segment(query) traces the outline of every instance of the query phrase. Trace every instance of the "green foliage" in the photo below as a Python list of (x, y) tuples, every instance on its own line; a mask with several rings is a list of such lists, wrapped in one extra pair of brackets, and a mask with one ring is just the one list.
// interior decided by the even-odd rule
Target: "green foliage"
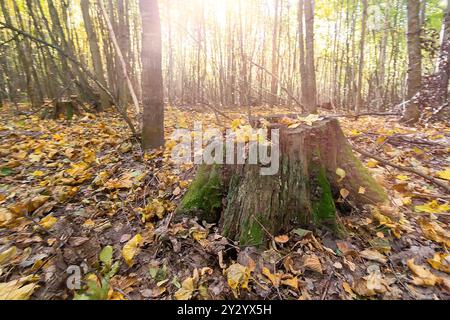
[(120, 265), (119, 261), (113, 263), (113, 254), (114, 250), (112, 246), (107, 246), (102, 249), (99, 255), (99, 259), (98, 274), (92, 274), (88, 275), (85, 288), (84, 288), (74, 295), (74, 300), (107, 300), (110, 287), (110, 279), (116, 275), (119, 270)]

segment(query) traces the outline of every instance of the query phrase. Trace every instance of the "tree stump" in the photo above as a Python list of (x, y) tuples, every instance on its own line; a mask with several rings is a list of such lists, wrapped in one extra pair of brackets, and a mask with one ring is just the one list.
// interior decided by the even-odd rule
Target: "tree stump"
[(62, 115), (67, 120), (71, 120), (75, 114), (80, 115), (81, 113), (78, 105), (76, 96), (71, 96), (71, 100), (63, 100), (55, 101), (52, 108), (45, 109), (41, 117), (43, 119), (55, 119), (53, 120), (59, 119)]
[[(293, 130), (282, 124), (275, 124), (280, 130), (280, 168), (277, 174), (270, 176), (260, 175), (260, 166), (247, 164), (233, 166), (223, 165), (201, 166), (196, 178), (181, 202), (177, 213), (196, 215), (201, 219), (210, 222), (218, 222), (224, 236), (237, 241), (242, 245), (262, 246), (273, 236), (286, 232), (297, 226), (326, 228), (341, 236), (345, 232), (338, 219), (336, 201), (341, 197), (339, 192), (343, 189), (350, 191), (347, 200), (357, 205), (381, 203), (387, 201), (387, 195), (383, 189), (373, 178), (354, 154), (336, 119), (325, 119), (311, 126), (303, 125)], [(346, 172), (344, 178), (336, 174), (338, 168)], [(360, 194), (361, 186), (366, 191)]]

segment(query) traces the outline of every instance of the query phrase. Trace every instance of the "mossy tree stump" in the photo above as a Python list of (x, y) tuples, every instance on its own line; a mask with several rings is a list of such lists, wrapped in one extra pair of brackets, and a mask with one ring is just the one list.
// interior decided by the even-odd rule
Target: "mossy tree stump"
[(77, 102), (77, 96), (72, 96), (70, 100), (61, 100), (53, 102), (53, 107), (45, 109), (41, 117), (43, 119), (58, 119), (63, 116), (66, 120), (71, 120), (74, 115), (81, 115), (81, 112)]
[[(239, 165), (233, 166), (225, 165), (201, 166), (198, 175), (183, 199), (178, 209), (179, 214), (194, 214), (209, 222), (219, 222), (224, 236), (238, 241), (242, 245), (263, 246), (269, 238), (268, 234), (275, 235), (288, 231), (296, 226), (313, 226), (327, 228), (339, 235), (343, 230), (337, 218), (336, 202), (342, 189), (347, 189), (350, 193), (347, 199), (358, 205), (382, 203), (388, 200), (385, 191), (381, 188), (354, 154), (336, 119), (327, 119), (316, 123), (312, 126), (304, 125), (294, 130), (280, 124), (273, 125), (280, 129), (280, 168), (277, 174), (269, 176), (261, 175), (260, 165)], [(344, 180), (336, 174), (338, 167), (346, 172)], [(359, 193), (361, 186), (366, 190), (364, 194)]]

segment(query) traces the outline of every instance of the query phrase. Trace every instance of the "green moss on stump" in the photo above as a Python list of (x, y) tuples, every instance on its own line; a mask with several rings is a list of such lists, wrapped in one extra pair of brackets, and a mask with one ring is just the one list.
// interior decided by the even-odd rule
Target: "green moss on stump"
[[(265, 236), (264, 231), (261, 225), (254, 218), (250, 218), (243, 223), (242, 229), (239, 239), (239, 244), (242, 246), (249, 246), (262, 247), (265, 243)], [(264, 222), (258, 221), (262, 224)]]
[(319, 224), (327, 223), (336, 219), (336, 209), (335, 204), (333, 198), (331, 187), (327, 179), (325, 169), (321, 166), (317, 171), (317, 189), (316, 191), (320, 194), (317, 200), (313, 202), (313, 219), (314, 223)]
[(322, 166), (318, 166), (313, 171), (315, 174), (315, 184), (312, 191), (316, 195), (311, 197), (312, 207), (312, 220), (316, 226), (328, 228), (338, 237), (343, 237), (346, 233), (345, 227), (339, 222), (336, 212), (336, 207), (331, 186), (327, 178), (326, 169)]
[(176, 214), (186, 214), (199, 217), (201, 220), (205, 220), (210, 223), (218, 221), (218, 212), (222, 204), (222, 182), (220, 170), (220, 166), (216, 165), (208, 166), (203, 164), (199, 169), (196, 177), (183, 198), (180, 205), (177, 210)]
[[(386, 192), (382, 186), (378, 184), (367, 168), (363, 164), (356, 156), (353, 152), (352, 148), (347, 144), (343, 149), (343, 153), (345, 161), (342, 162), (346, 163), (340, 166), (348, 172), (353, 172), (357, 173), (347, 177), (343, 182), (349, 185), (345, 186), (347, 189), (357, 191), (360, 187), (364, 187), (366, 189), (366, 193), (371, 195), (370, 198), (379, 203), (383, 203), (388, 201), (388, 196)], [(373, 201), (367, 200), (365, 195), (354, 192), (361, 198), (360, 201), (367, 202), (373, 205)]]

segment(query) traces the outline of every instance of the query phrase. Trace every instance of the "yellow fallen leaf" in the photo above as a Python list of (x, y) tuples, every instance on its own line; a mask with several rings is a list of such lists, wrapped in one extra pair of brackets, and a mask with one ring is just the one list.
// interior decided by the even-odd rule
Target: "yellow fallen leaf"
[(175, 294), (175, 298), (178, 300), (188, 300), (192, 298), (194, 291), (195, 293), (194, 279), (193, 277), (189, 277), (182, 282), (182, 286), (181, 287)]
[(288, 286), (297, 290), (298, 290), (298, 278), (296, 277), (292, 277), (292, 278), (281, 280), (281, 284), (284, 285)]
[(369, 160), (366, 164), (367, 167), (372, 168), (376, 168), (378, 165), (378, 161), (374, 160)]
[(35, 282), (39, 281), (39, 276), (34, 276), (32, 275), (18, 279), (5, 283), (0, 283), (0, 300), (28, 300), (32, 294), (39, 286)]
[(153, 201), (151, 202), (143, 209), (142, 214), (142, 218), (143, 222), (149, 221), (155, 217), (158, 217), (158, 219), (163, 219), (166, 210), (163, 203), (158, 199), (153, 199)]
[(44, 204), (50, 197), (48, 196), (36, 196), (36, 197), (20, 202), (10, 206), (9, 209), (12, 213), (18, 216), (22, 216), (33, 213), (36, 210)]
[(450, 274), (450, 255), (445, 253), (435, 253), (433, 258), (428, 259), (427, 261), (434, 269)]
[(4, 227), (11, 223), (13, 220), (13, 213), (9, 210), (5, 208), (0, 208), (0, 227)]
[(31, 174), (35, 177), (42, 177), (44, 174), (44, 172), (37, 170), (38, 171), (35, 171)]
[(344, 188), (343, 187), (340, 191), (340, 193), (343, 199), (345, 199), (350, 195), (350, 191)]
[(450, 210), (450, 206), (448, 203), (440, 204), (435, 200), (432, 201), (427, 203), (423, 205), (416, 206), (415, 209), (418, 212), (423, 212), (436, 214), (449, 212)]
[(372, 214), (374, 218), (378, 221), (380, 227), (381, 226), (385, 226), (389, 228), (394, 236), (399, 239), (401, 236), (402, 232), (402, 228), (399, 224), (394, 222), (388, 217), (380, 213), (379, 209), (375, 207), (372, 207)]
[(232, 290), (235, 297), (238, 297), (240, 289), (248, 289), (248, 284), (250, 277), (251, 272), (250, 268), (244, 266), (238, 263), (237, 262), (224, 271), (226, 275), (228, 284)]
[(235, 119), (232, 121), (231, 128), (234, 130), (238, 129), (242, 124), (244, 122), (240, 119)]
[(437, 172), (438, 177), (445, 180), (450, 180), (450, 168), (448, 168), (444, 171)]
[(272, 283), (275, 288), (278, 288), (280, 285), (283, 274), (280, 273), (272, 274), (268, 268), (264, 267), (262, 271), (262, 274), (266, 276)]
[(450, 232), (442, 227), (436, 222), (434, 221), (430, 222), (423, 218), (422, 218), (420, 219), (419, 220), (419, 224), (426, 238), (427, 238), (436, 242), (444, 244), (448, 247), (450, 247)]
[(354, 293), (350, 286), (347, 282), (343, 282), (342, 285), (342, 286), (345, 291), (346, 292), (350, 295), (353, 296), (354, 294)]
[(358, 193), (361, 194), (365, 194), (366, 192), (366, 188), (362, 187), (359, 187)]
[(124, 246), (122, 250), (122, 255), (125, 261), (130, 268), (134, 265), (134, 258), (136, 254), (137, 254), (139, 250), (139, 246), (140, 246), (142, 241), (142, 237), (139, 233), (137, 235), (127, 242)]
[(70, 168), (66, 170), (66, 173), (70, 175), (71, 177), (76, 178), (82, 176), (89, 167), (89, 165), (88, 164), (84, 162), (79, 162), (81, 163), (73, 163)]
[(189, 185), (189, 181), (184, 180), (179, 182), (179, 186), (184, 189), (188, 187)]
[(316, 122), (322, 120), (322, 119), (319, 115), (315, 114), (311, 114), (304, 118), (300, 118), (300, 120), (304, 122), (310, 126), (311, 126)]
[(341, 178), (337, 181), (340, 182), (346, 177), (346, 173), (345, 170), (341, 169), (342, 168), (337, 168), (336, 173), (336, 174)]
[(352, 288), (349, 289), (351, 289), (359, 295), (361, 296), (368, 297), (374, 296), (377, 294), (375, 290), (373, 288), (369, 289), (366, 280), (361, 278), (354, 282)]
[(439, 282), (439, 278), (436, 276), (429, 270), (421, 266), (415, 264), (414, 262), (414, 258), (411, 259), (406, 262), (408, 266), (415, 276), (414, 278), (413, 276), (413, 282), (415, 285), (422, 286), (434, 286)]
[(385, 282), (382, 277), (381, 273), (377, 272), (372, 272), (367, 276), (363, 278), (366, 280), (367, 288), (376, 292), (377, 293), (381, 294), (386, 292), (387, 290), (385, 283)]
[(58, 219), (54, 217), (50, 214), (51, 215), (48, 215), (42, 219), (40, 220), (39, 225), (45, 229), (48, 230), (50, 229), (57, 223)]
[(206, 239), (208, 235), (208, 232), (206, 231), (194, 230), (191, 235), (193, 236), (191, 237), (197, 241), (200, 241)]
[(17, 247), (13, 246), (8, 249), (3, 251), (4, 252), (0, 252), (0, 266), (5, 263), (11, 261), (17, 254)]

